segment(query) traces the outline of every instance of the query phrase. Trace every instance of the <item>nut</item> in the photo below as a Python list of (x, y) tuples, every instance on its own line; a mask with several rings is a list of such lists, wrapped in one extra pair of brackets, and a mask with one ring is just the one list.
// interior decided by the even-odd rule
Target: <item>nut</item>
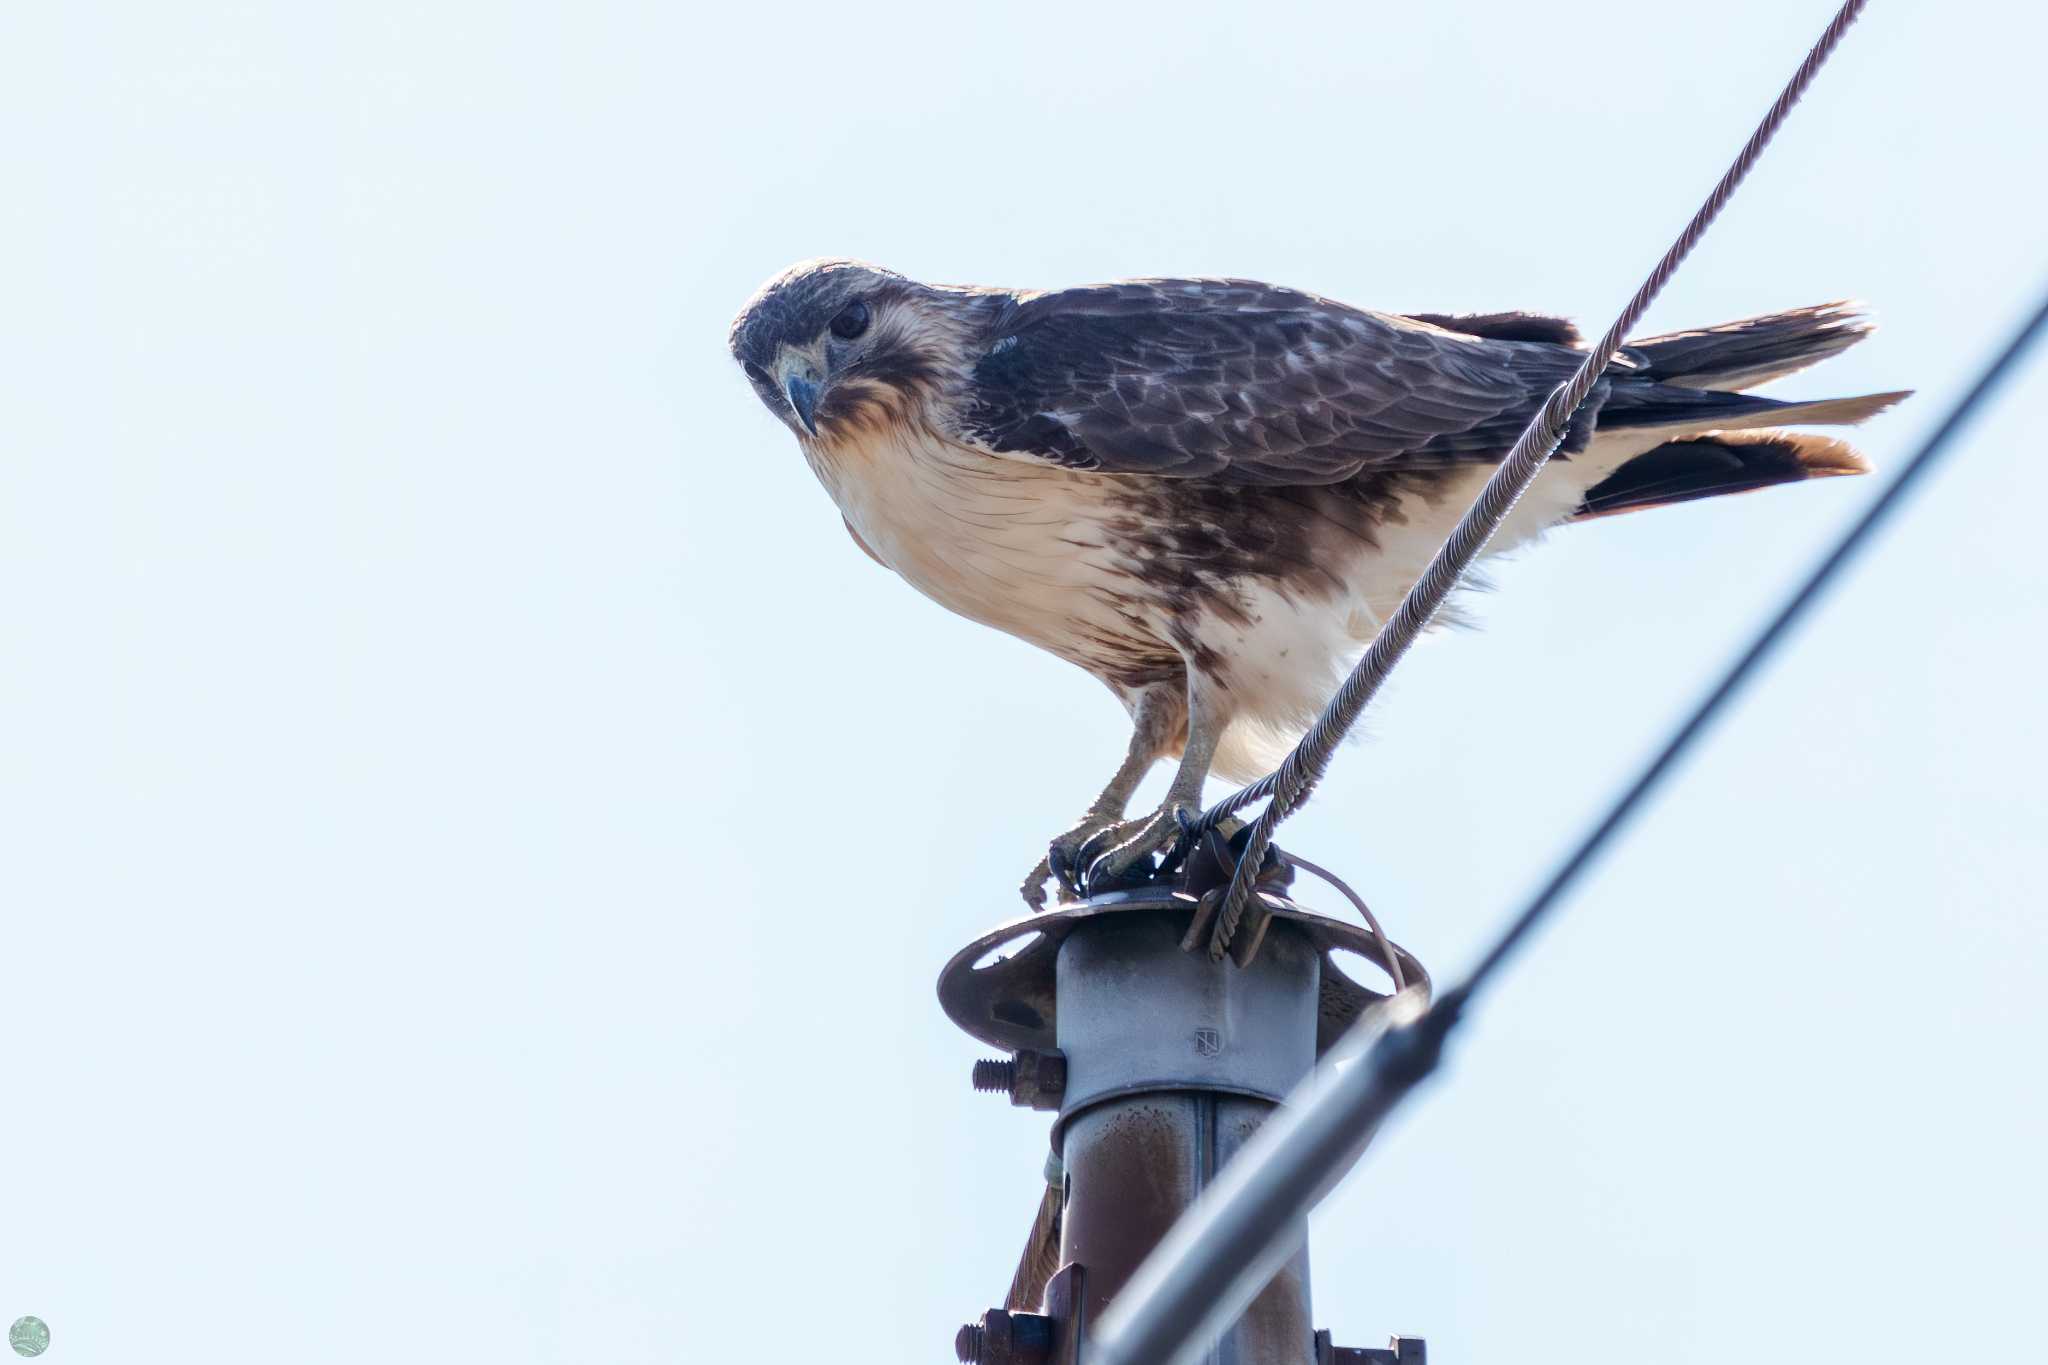
[(1041, 1053), (1033, 1050), (1025, 1050), (1016, 1054), (1016, 1072), (1011, 1094), (1012, 1105), (1046, 1111), (1055, 1111), (1059, 1109), (1067, 1081), (1067, 1062), (1064, 1054), (1056, 1050)]
[(1054, 1319), (1037, 1314), (1013, 1313), (1000, 1309), (991, 1309), (977, 1322), (962, 1326), (955, 1340), (956, 1357), (965, 1365), (1046, 1365), (1050, 1358), (1054, 1333)]

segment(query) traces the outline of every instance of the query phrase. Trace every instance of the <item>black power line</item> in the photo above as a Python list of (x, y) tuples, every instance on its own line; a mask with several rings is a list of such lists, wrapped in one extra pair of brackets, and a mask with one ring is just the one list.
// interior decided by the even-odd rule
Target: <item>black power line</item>
[(1236, 1317), (1278, 1268), (1274, 1255), (1301, 1220), (1356, 1161), (1375, 1130), (1438, 1065), (1442, 1049), (1468, 1003), (1536, 928), (1873, 535), (1924, 481), (1960, 431), (2048, 328), (2048, 296), (1857, 521), (1840, 538), (1689, 714), (1638, 777), (1622, 792), (1458, 985), (1425, 1009), (1406, 993), (1359, 1025), (1331, 1055), (1352, 1058), (1352, 1065), (1336, 1067), (1306, 1100), (1285, 1106), (1221, 1172), (1211, 1190), (1177, 1223), (1110, 1306), (1093, 1337), (1097, 1353), (1109, 1365), (1150, 1365)]
[(2013, 370), (2048, 326), (2048, 295), (1875, 500), (1821, 560), (1703, 698), (1634, 781), (1621, 794), (1467, 976), (1444, 1000), (1468, 998), (1512, 954), (1732, 699), (1812, 608), (1833, 580), (1864, 549), (1871, 536), (1891, 518), (1946, 453), (1952, 439)]

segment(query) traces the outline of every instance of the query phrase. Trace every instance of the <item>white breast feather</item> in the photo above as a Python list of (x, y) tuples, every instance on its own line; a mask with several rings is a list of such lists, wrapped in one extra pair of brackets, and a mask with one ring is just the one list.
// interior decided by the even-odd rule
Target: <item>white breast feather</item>
[[(927, 596), (958, 613), (1086, 665), (1091, 639), (1129, 638), (1138, 626), (1108, 603), (1129, 593), (1133, 565), (1122, 564), (1107, 526), (1115, 477), (1001, 459), (897, 427), (891, 434), (837, 446), (828, 454), (806, 442), (806, 456), (854, 530), (879, 558)], [(1220, 675), (1205, 684), (1226, 689), (1234, 717), (1217, 758), (1218, 775), (1244, 781), (1265, 772), (1312, 721), (1362, 648), (1412, 585), (1492, 473), (1492, 466), (1473, 466), (1433, 500), (1411, 495), (1400, 508), (1405, 518), (1380, 527), (1377, 551), (1360, 544), (1348, 563), (1330, 566), (1348, 587), (1341, 599), (1302, 598), (1253, 581), (1242, 585), (1244, 620), (1205, 610), (1193, 619), (1195, 640), (1221, 660)], [(1598, 440), (1579, 457), (1547, 466), (1488, 548), (1489, 555), (1515, 550), (1570, 515), (1590, 488), (1621, 463), (1671, 436), (1628, 433)], [(1141, 622), (1155, 647), (1170, 641), (1165, 612)]]

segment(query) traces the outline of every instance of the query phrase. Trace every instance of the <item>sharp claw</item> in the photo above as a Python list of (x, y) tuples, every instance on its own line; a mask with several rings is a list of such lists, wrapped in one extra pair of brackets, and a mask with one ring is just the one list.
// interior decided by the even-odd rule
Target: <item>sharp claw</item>
[[(1091, 874), (1095, 865), (1106, 853), (1103, 849), (1104, 839), (1112, 839), (1119, 826), (1109, 825), (1095, 832), (1076, 849), (1072, 855), (1076, 869), (1086, 867)], [(1110, 848), (1116, 846), (1112, 841)]]
[(1080, 851), (1079, 859), (1086, 865), (1080, 879), (1086, 895), (1094, 895), (1121, 888), (1125, 884), (1144, 879), (1130, 876), (1139, 863), (1149, 862), (1149, 853), (1142, 849), (1130, 849), (1129, 842), (1143, 837), (1143, 832), (1124, 841), (1114, 840), (1115, 831), (1104, 831), (1110, 837), (1107, 841), (1101, 836), (1091, 839)]
[(1120, 861), (1113, 850), (1095, 860), (1087, 870), (1086, 881), (1092, 892), (1102, 893), (1141, 883), (1149, 879), (1149, 854)]
[(1044, 856), (1044, 865), (1057, 881), (1062, 892), (1070, 896), (1076, 892), (1073, 886), (1073, 875), (1075, 871), (1073, 864), (1073, 851), (1065, 839), (1054, 839)]
[(1187, 841), (1186, 831), (1192, 818), (1185, 806), (1129, 821), (1087, 819), (1051, 842), (1040, 876), (1056, 878), (1064, 896), (1079, 899), (1123, 886), (1151, 880), (1173, 865), (1157, 868), (1152, 861), (1154, 855)]
[[(1187, 818), (1184, 808), (1158, 813), (1127, 838), (1089, 861), (1085, 880), (1091, 890), (1103, 890), (1150, 881), (1172, 869), (1174, 852), (1184, 835), (1177, 832), (1185, 829)], [(1087, 857), (1090, 848), (1084, 847), (1082, 854)], [(1155, 865), (1155, 855), (1164, 855)]]
[(1078, 897), (1079, 891), (1073, 855), (1064, 843), (1057, 842), (1051, 846), (1046, 861), (1050, 873), (1058, 882), (1064, 894)]
[(1197, 842), (1200, 817), (1199, 813), (1187, 807), (1176, 807), (1172, 813), (1178, 829), (1177, 835), (1162, 853), (1160, 870), (1162, 874), (1172, 873), (1184, 864)]
[(1105, 892), (1113, 888), (1111, 884), (1115, 879), (1107, 867), (1111, 854), (1106, 852), (1090, 861), (1083, 876), (1083, 881), (1090, 893)]

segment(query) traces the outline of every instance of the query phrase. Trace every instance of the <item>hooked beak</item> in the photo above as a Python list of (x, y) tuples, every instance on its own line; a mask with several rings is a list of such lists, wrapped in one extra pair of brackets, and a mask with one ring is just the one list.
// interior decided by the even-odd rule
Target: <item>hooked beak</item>
[(791, 373), (784, 379), (784, 392), (792, 410), (811, 435), (817, 435), (815, 411), (821, 387), (805, 373)]

